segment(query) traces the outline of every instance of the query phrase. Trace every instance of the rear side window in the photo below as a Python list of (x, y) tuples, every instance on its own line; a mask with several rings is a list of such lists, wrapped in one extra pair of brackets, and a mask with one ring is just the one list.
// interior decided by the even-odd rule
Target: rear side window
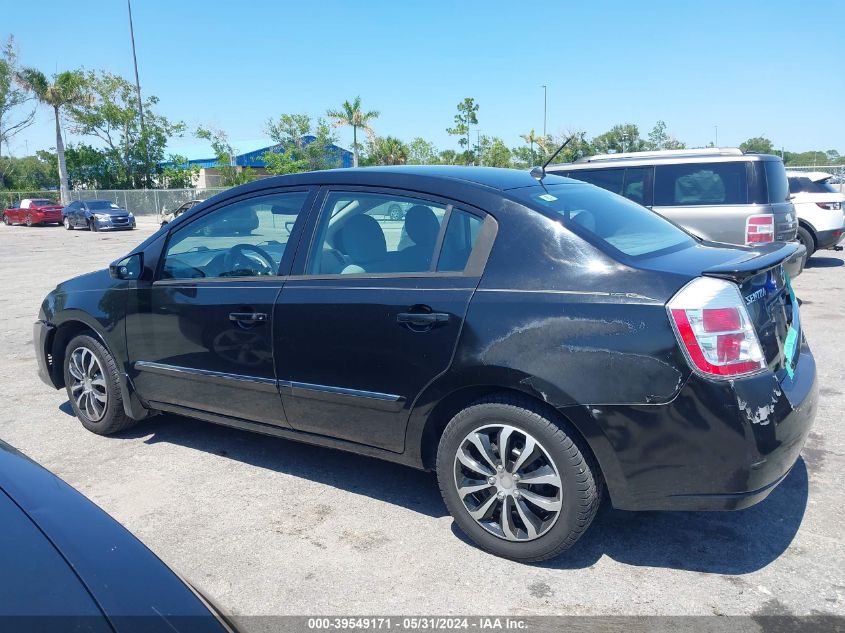
[(769, 160), (764, 162), (768, 192), (768, 201), (771, 203), (780, 203), (789, 201), (789, 186), (784, 165), (780, 160)]
[(560, 219), (565, 226), (580, 234), (586, 233), (628, 256), (648, 256), (658, 252), (689, 246), (696, 243), (690, 235), (658, 214), (629, 200), (600, 189), (578, 185), (549, 185), (514, 190), (514, 195), (522, 199), (527, 206), (552, 214)]
[(442, 248), (438, 262), (437, 271), (442, 272), (462, 272), (466, 266), (482, 225), (482, 220), (478, 217), (458, 209), (453, 209), (450, 215), (448, 225), (444, 236)]
[(654, 205), (659, 206), (727, 205), (748, 203), (748, 176), (745, 162), (712, 163), (665, 165), (656, 165), (655, 172)]
[(569, 172), (568, 176), (574, 179), (591, 184), (620, 195), (623, 195), (624, 185), (625, 169), (621, 168), (615, 169), (587, 170), (577, 170)]

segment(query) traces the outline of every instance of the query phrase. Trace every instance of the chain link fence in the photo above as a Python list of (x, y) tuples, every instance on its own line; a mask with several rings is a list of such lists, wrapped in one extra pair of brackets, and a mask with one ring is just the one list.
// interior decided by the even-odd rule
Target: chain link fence
[[(135, 190), (73, 190), (69, 192), (71, 201), (101, 199), (110, 200), (131, 212), (137, 216), (156, 217), (167, 211), (171, 211), (185, 202), (196, 199), (204, 200), (226, 189), (224, 188), (206, 188), (202, 189), (157, 189)], [(16, 202), (25, 198), (45, 198), (56, 201), (60, 198), (58, 191), (22, 191), (18, 192), (0, 191), (0, 210), (10, 207)]]

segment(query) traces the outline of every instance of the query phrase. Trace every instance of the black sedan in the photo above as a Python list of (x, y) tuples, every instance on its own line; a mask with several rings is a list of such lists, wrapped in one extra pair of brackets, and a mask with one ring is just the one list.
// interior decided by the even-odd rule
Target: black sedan
[(231, 633), (231, 626), (204, 597), (188, 585), (121, 525), (71, 487), (5, 443), (0, 440), (0, 522), (4, 535), (0, 542), (0, 629), (4, 631), (57, 631), (174, 633), (179, 631)]
[[(762, 500), (789, 473), (807, 437), (817, 406), (816, 366), (800, 325), (798, 305), (782, 265), (797, 247), (780, 243), (746, 247), (702, 242), (644, 207), (593, 186), (564, 178), (491, 168), (402, 167), (328, 171), (272, 178), (234, 188), (192, 208), (107, 269), (61, 283), (45, 300), (34, 333), (40, 376), (52, 388), (65, 388), (81, 424), (98, 435), (116, 433), (155, 413), (172, 412), (261, 433), (349, 450), (436, 471), (446, 505), (463, 531), (482, 547), (499, 555), (529, 561), (551, 558), (572, 545), (589, 526), (606, 488), (613, 506), (626, 509), (740, 509)], [(390, 219), (389, 209), (398, 204), (406, 210), (402, 223)]]
[(136, 228), (136, 221), (133, 214), (110, 200), (84, 200), (72, 202), (63, 209), (63, 224), (68, 231), (77, 228), (87, 228), (92, 231), (113, 230), (130, 230)]

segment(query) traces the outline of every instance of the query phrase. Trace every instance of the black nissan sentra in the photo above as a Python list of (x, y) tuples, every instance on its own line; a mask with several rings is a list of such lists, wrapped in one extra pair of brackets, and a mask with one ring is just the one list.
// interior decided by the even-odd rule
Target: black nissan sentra
[[(815, 363), (800, 326), (798, 304), (782, 265), (796, 246), (778, 243), (748, 247), (702, 242), (650, 210), (596, 187), (556, 176), (493, 168), (399, 167), (328, 171), (265, 179), (229, 190), (192, 208), (110, 267), (60, 284), (45, 300), (34, 331), (41, 378), (53, 388), (65, 388), (81, 424), (98, 435), (116, 433), (155, 413), (171, 412), (265, 434), (344, 449), (436, 471), (445, 503), (460, 528), (486, 551), (528, 562), (551, 558), (572, 545), (589, 526), (606, 488), (614, 507), (632, 510), (720, 510), (745, 508), (765, 498), (796, 462), (818, 406)], [(406, 214), (393, 220), (387, 210), (400, 204)]]

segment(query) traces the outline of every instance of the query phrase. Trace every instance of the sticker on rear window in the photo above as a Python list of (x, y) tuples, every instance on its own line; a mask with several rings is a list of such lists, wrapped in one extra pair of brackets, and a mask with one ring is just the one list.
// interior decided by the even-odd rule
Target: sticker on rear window
[(542, 194), (538, 196), (541, 199), (550, 202), (556, 201), (558, 198), (550, 194), (546, 193), (547, 194)]

